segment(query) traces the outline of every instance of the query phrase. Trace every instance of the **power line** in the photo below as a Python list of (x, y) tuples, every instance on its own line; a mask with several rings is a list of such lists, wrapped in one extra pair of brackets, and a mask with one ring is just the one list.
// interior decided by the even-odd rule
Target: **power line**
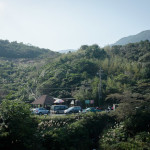
[[(37, 88), (40, 89), (80, 89), (80, 87), (75, 87), (73, 88)], [(0, 88), (1, 89), (2, 89), (9, 90), (7, 89), (9, 88)], [(9, 89), (10, 90), (11, 90), (13, 89)]]

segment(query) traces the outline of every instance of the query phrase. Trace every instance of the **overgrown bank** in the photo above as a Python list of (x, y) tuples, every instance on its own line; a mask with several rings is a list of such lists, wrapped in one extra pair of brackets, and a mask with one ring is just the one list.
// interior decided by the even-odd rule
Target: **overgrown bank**
[(120, 110), (118, 110), (114, 113), (91, 113), (65, 116), (63, 117), (36, 117), (32, 115), (27, 104), (19, 101), (3, 101), (1, 106), (0, 123), (0, 148), (9, 150), (12, 149), (27, 149), (36, 150), (40, 149), (45, 150), (79, 150), (104, 149), (115, 149), (122, 150), (131, 149), (135, 150), (139, 149), (149, 149), (150, 143), (150, 127), (150, 117), (149, 119), (150, 111), (150, 105), (143, 105), (136, 110), (131, 112), (128, 115), (126, 112), (126, 117), (120, 115)]

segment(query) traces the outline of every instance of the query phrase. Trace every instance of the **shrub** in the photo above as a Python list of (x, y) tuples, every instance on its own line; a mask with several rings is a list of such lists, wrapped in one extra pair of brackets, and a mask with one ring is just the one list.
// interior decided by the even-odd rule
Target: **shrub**
[(125, 120), (125, 127), (127, 132), (132, 136), (133, 136), (138, 133), (141, 132), (145, 131), (150, 132), (150, 114), (149, 107), (146, 106), (145, 108), (142, 107), (137, 109), (136, 113), (128, 118), (128, 119)]
[(96, 113), (89, 113), (87, 114), (74, 116), (70, 116), (71, 118), (76, 118), (76, 121), (73, 119), (73, 122), (68, 124), (61, 127), (53, 127), (53, 129), (51, 128), (52, 129), (43, 133), (43, 146), (47, 149), (58, 150), (56, 149), (75, 150), (81, 150), (88, 149), (90, 150), (94, 148), (97, 148), (98, 146), (99, 137), (102, 132), (104, 128), (108, 127), (114, 120), (114, 118), (106, 114)]
[(38, 123), (35, 119), (31, 117), (31, 114), (29, 105), (28, 105), (23, 102), (15, 100), (16, 101), (5, 100), (7, 101), (3, 101), (0, 108), (0, 116), (1, 120), (0, 125), (0, 148), (3, 149), (24, 149), (24, 148), (28, 149), (32, 149), (32, 146), (34, 146), (30, 143), (33, 143), (35, 139), (34, 136), (36, 134), (36, 130)]

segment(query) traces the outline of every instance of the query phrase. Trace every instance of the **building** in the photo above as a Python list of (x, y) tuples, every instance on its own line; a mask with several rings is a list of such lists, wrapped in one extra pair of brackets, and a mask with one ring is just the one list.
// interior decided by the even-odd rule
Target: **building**
[(54, 99), (53, 98), (48, 96), (49, 95), (42, 95), (42, 96), (31, 103), (34, 107), (43, 107), (47, 108), (51, 106), (54, 102)]

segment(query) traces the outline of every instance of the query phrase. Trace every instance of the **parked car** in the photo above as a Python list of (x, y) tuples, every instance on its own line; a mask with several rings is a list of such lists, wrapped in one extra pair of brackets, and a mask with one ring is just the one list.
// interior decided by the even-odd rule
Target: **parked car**
[(65, 110), (69, 107), (65, 105), (52, 105), (50, 110), (51, 114), (63, 114), (64, 113), (64, 109)]
[(36, 114), (41, 115), (45, 114), (49, 114), (50, 112), (50, 111), (46, 109), (41, 107), (42, 108), (37, 108), (33, 109), (33, 113)]
[(102, 110), (101, 109), (97, 109), (94, 107), (91, 107), (87, 108), (82, 111), (83, 113), (90, 112), (101, 112)]
[(82, 108), (79, 106), (75, 106), (71, 107), (65, 110), (64, 113), (67, 114), (74, 113), (78, 113), (82, 111)]

